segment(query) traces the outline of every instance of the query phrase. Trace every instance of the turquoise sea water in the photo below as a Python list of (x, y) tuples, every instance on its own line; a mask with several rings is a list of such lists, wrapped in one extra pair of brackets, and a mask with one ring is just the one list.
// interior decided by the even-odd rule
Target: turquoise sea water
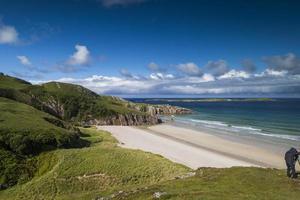
[(272, 101), (233, 101), (201, 102), (196, 99), (130, 99), (131, 101), (158, 104), (169, 104), (188, 108), (194, 111), (193, 114), (174, 117), (176, 121), (195, 126), (201, 126), (218, 130), (223, 130), (233, 132), (240, 134), (253, 135), (260, 135), (268, 137), (271, 137), (300, 142), (300, 99), (275, 99)]

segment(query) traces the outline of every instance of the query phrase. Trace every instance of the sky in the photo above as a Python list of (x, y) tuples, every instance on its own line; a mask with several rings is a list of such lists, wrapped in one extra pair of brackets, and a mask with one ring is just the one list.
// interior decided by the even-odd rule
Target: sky
[(79, 84), (101, 94), (125, 97), (300, 97), (300, 1), (294, 0), (277, 1), (271, 0), (254, 0), (250, 1), (236, 0), (67, 0), (26, 0), (0, 0), (0, 72), (27, 80), (34, 84), (41, 84), (48, 81), (56, 81)]

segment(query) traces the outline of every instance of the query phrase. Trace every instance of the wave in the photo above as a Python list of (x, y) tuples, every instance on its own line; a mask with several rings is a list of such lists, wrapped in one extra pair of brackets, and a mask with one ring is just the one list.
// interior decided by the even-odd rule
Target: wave
[(223, 126), (228, 126), (228, 124), (218, 121), (212, 121), (204, 120), (190, 119), (190, 121), (200, 123), (212, 125)]
[(231, 125), (224, 122), (216, 121), (205, 120), (193, 119), (177, 119), (179, 118), (175, 119), (184, 123), (194, 124), (198, 125), (200, 124), (204, 126), (209, 128), (223, 130), (232, 132), (236, 132), (240, 133), (264, 136), (276, 138), (283, 139), (287, 140), (300, 141), (300, 136), (290, 135), (278, 134), (264, 133), (262, 129), (256, 128), (249, 126), (243, 126)]
[(281, 139), (291, 140), (296, 141), (300, 141), (300, 136), (289, 135), (275, 134), (269, 134), (261, 132), (249, 132), (252, 134), (260, 135), (269, 137), (273, 137)]
[(246, 130), (255, 131), (262, 131), (262, 129), (255, 128), (248, 126), (231, 126), (234, 128)]

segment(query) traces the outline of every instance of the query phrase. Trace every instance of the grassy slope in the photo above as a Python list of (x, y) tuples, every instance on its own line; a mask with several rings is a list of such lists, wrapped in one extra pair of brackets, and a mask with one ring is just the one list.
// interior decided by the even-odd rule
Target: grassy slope
[(116, 141), (108, 132), (97, 131), (94, 129), (82, 129), (86, 134), (84, 138), (92, 142), (92, 146), (87, 148), (77, 149), (63, 149), (41, 154), (38, 158), (38, 163), (39, 171), (35, 174), (35, 178), (27, 183), (18, 185), (6, 190), (0, 192), (0, 199), (92, 199), (100, 195), (105, 195), (120, 190), (131, 190), (134, 188), (140, 188), (173, 178), (178, 175), (185, 173), (190, 170), (181, 165), (175, 164), (157, 155), (136, 150), (123, 149), (116, 145)]
[(0, 73), (0, 90), (1, 88), (12, 89), (23, 89), (27, 87), (31, 84), (23, 80), (16, 78), (8, 76), (5, 75)]
[(47, 114), (35, 109), (32, 107), (15, 101), (0, 97), (0, 177), (0, 184), (4, 184), (7, 186), (11, 186), (18, 182), (22, 182), (28, 180), (31, 176), (35, 169), (34, 162), (31, 155), (33, 155), (45, 150), (54, 149), (58, 147), (69, 147), (87, 144), (87, 142), (82, 141), (79, 137), (78, 131), (74, 130), (69, 130), (55, 125), (44, 119), (50, 119), (63, 125), (64, 123)]
[(132, 109), (128, 109), (128, 108), (124, 106), (124, 102), (120, 101), (117, 100), (109, 96), (101, 96), (81, 86), (77, 85), (62, 83), (55, 82), (51, 82), (42, 85), (45, 91), (49, 93), (58, 97), (59, 99), (64, 100), (67, 98), (73, 97), (78, 98), (83, 98), (87, 100), (92, 100), (94, 104), (98, 107), (103, 107), (107, 109), (107, 111), (124, 114), (133, 112), (137, 113), (137, 111)]
[(59, 116), (63, 119), (68, 121), (79, 122), (97, 118), (104, 118), (118, 115), (119, 114), (130, 114), (134, 113), (136, 114), (143, 115), (146, 113), (139, 112), (133, 109), (127, 108), (124, 103), (113, 98), (108, 96), (101, 96), (81, 86), (71, 84), (54, 82), (50, 82), (39, 86), (36, 85), (28, 87), (22, 91), (30, 96), (34, 96), (41, 101), (50, 104), (54, 102), (58, 105), (63, 105), (64, 111), (62, 116)]
[(32, 85), (26, 81), (5, 75), (0, 73), (0, 96), (12, 99), (24, 103), (28, 104), (40, 110), (54, 114), (56, 114), (45, 107), (44, 103), (59, 106), (63, 105), (64, 109), (63, 116), (58, 116), (65, 120), (70, 121), (79, 122), (96, 118), (105, 118), (118, 115), (119, 114), (129, 114), (146, 115), (146, 113), (140, 112), (134, 109), (131, 109), (126, 106), (124, 102), (108, 96), (101, 96), (81, 86), (72, 84), (53, 82), (46, 83), (41, 85)]
[(165, 192), (161, 199), (186, 199), (191, 200), (195, 199), (214, 200), (222, 199), (223, 200), (230, 200), (251, 199), (255, 200), (260, 199), (284, 200), (285, 199), (294, 200), (299, 199), (300, 193), (300, 180), (291, 180), (287, 178), (285, 172), (281, 170), (256, 168), (251, 168), (236, 167), (232, 168), (224, 169), (209, 168), (205, 168), (197, 170), (196, 176), (191, 178), (169, 181), (149, 187), (148, 189), (129, 195), (128, 199), (142, 199), (140, 200), (153, 199), (154, 192)]
[[(70, 145), (71, 140), (79, 137), (75, 131), (70, 131), (64, 128), (55, 125), (48, 120), (59, 121), (52, 116), (35, 109), (33, 107), (4, 98), (0, 97), (0, 113), (1, 111), (0, 120), (0, 143), (7, 145), (7, 147), (17, 153), (24, 154), (33, 154), (39, 151), (37, 149), (42, 145), (54, 145), (55, 147), (66, 146)], [(26, 145), (36, 149), (25, 149)]]
[[(300, 180), (291, 180), (285, 177), (285, 171), (281, 170), (256, 168), (246, 168), (238, 167), (225, 169), (207, 168), (203, 168), (196, 171), (196, 176), (183, 179), (172, 179), (189, 171), (187, 168), (170, 162), (160, 156), (136, 150), (125, 149), (117, 147), (115, 139), (111, 137), (109, 133), (97, 131), (93, 129), (83, 129), (86, 134), (84, 138), (92, 142), (92, 146), (87, 148), (79, 149), (58, 150), (41, 154), (38, 158), (39, 171), (35, 174), (35, 178), (31, 181), (0, 192), (0, 199), (62, 199), (66, 200), (71, 199), (93, 199), (96, 197), (108, 197), (115, 193), (115, 199), (153, 199), (154, 192), (165, 192), (160, 199), (186, 199), (190, 200), (197, 199), (206, 199), (210, 200), (217, 199), (229, 200), (250, 199), (298, 199), (300, 194)], [(122, 189), (123, 193), (118, 194)]]

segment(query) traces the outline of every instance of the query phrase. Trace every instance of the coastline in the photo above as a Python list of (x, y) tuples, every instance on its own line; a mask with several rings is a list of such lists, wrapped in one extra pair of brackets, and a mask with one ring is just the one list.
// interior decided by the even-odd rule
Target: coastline
[(218, 136), (204, 131), (196, 130), (176, 124), (165, 123), (163, 124), (147, 127), (110, 126), (99, 126), (98, 128), (112, 133), (113, 136), (120, 142), (120, 146), (125, 148), (138, 149), (160, 155), (175, 162), (180, 163), (194, 169), (201, 167), (212, 167), (223, 168), (237, 166), (251, 166), (284, 169), (285, 165), (282, 152), (283, 148), (260, 142), (257, 146), (255, 140), (252, 140), (240, 138)]
[(147, 127), (150, 131), (163, 137), (168, 137), (172, 139), (187, 143), (190, 145), (195, 146), (201, 149), (205, 149), (223, 155), (227, 157), (231, 157), (239, 160), (248, 162), (261, 167), (284, 169), (285, 168), (284, 155), (285, 151), (290, 148), (289, 144), (285, 144), (279, 143), (275, 140), (263, 140), (260, 138), (249, 136), (237, 136), (237, 135), (214, 132), (210, 129), (189, 126), (176, 123), (165, 123), (165, 124)]

